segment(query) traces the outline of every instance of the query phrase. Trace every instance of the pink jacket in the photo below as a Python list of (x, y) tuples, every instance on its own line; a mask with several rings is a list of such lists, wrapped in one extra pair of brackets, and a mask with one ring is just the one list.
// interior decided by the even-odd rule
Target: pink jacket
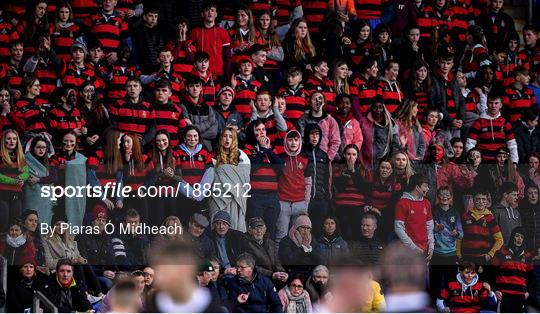
[(340, 119), (340, 116), (334, 115), (336, 122), (343, 125), (343, 135), (342, 139), (343, 141), (342, 146), (344, 147), (350, 144), (354, 144), (360, 149), (362, 148), (363, 138), (362, 132), (360, 128), (360, 124), (358, 120), (353, 117), (352, 113), (345, 119)]
[(321, 141), (319, 146), (324, 152), (328, 154), (329, 159), (332, 161), (334, 160), (339, 150), (341, 143), (341, 138), (340, 133), (339, 126), (337, 122), (333, 117), (328, 114), (325, 114), (324, 118), (318, 121), (311, 116), (311, 112), (307, 112), (297, 122), (302, 135), (307, 125), (311, 123), (318, 124), (321, 129), (322, 133)]

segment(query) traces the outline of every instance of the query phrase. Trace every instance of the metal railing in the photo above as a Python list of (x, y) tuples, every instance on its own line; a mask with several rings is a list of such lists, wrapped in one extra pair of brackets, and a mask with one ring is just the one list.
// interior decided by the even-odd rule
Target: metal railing
[(43, 293), (39, 291), (35, 291), (34, 293), (32, 311), (33, 313), (37, 313), (40, 312), (41, 303), (52, 313), (58, 313), (58, 309)]
[[(4, 294), (7, 296), (7, 261), (1, 254), (0, 257), (0, 261), (1, 267), (0, 271), (1, 279), (2, 282), (1, 282)], [(6, 311), (6, 309), (5, 304), (4, 306), (0, 308), (0, 312), (3, 313), (7, 312)]]

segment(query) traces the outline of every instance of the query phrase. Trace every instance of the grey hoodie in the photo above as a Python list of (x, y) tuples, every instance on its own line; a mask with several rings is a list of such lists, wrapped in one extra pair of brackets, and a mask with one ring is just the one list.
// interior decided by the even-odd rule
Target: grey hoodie
[(510, 238), (511, 233), (514, 228), (522, 226), (521, 216), (519, 210), (515, 209), (510, 206), (505, 206), (499, 203), (492, 207), (492, 212), (497, 222), (500, 227), (504, 242), (505, 245), (508, 245)]

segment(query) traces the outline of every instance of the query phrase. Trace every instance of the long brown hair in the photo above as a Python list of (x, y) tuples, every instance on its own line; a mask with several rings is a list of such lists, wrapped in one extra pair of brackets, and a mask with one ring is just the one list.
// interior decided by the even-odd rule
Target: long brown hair
[[(335, 60), (332, 66), (331, 73), (331, 79), (334, 84), (334, 88), (337, 92), (338, 93), (343, 93), (350, 94), (350, 88), (349, 83), (347, 78), (345, 78), (342, 82), (337, 76), (337, 69), (343, 65), (348, 65), (346, 61), (342, 59), (339, 59)], [(343, 85), (343, 90), (338, 90), (341, 82)]]
[(131, 137), (133, 145), (132, 150), (132, 159), (134, 163), (136, 169), (140, 171), (144, 169), (144, 160), (141, 146), (139, 138), (136, 134), (131, 133), (127, 133), (122, 135), (120, 139), (120, 150), (123, 163), (128, 162), (124, 158), (124, 143), (127, 137)]
[[(232, 164), (236, 166), (239, 162), (239, 158), (238, 139), (237, 133), (234, 129), (230, 127), (226, 127), (223, 131), (220, 137), (218, 146), (216, 154), (216, 167), (222, 164)], [(230, 151), (226, 152), (223, 146), (223, 137), (226, 131), (230, 131), (232, 134), (232, 141)]]
[(413, 115), (412, 111), (415, 106), (418, 107), (418, 103), (416, 101), (409, 99), (405, 99), (405, 100), (395, 113), (395, 119), (401, 122), (410, 129), (415, 125), (419, 130), (423, 130), (422, 129), (421, 125), (416, 115)]
[[(21, 170), (26, 165), (25, 158), (20, 139), (19, 135), (17, 131), (13, 129), (7, 129), (2, 133), (0, 149), (0, 154), (2, 159), (2, 163), (10, 167), (14, 167), (15, 165)], [(5, 142), (5, 137), (10, 133), (16, 134), (17, 140), (17, 144), (15, 148), (14, 152), (15, 162), (11, 158), (10, 153), (7, 148)]]
[(161, 130), (157, 131), (154, 140), (152, 152), (152, 160), (154, 164), (154, 168), (156, 171), (163, 170), (156, 167), (156, 164), (161, 157), (162, 156), (161, 152), (157, 146), (156, 141), (158, 135), (166, 135), (169, 144), (165, 151), (165, 161), (163, 167), (165, 168), (169, 168), (175, 169), (175, 160), (172, 147), (171, 148), (170, 135), (166, 130)]
[(59, 13), (61, 8), (66, 8), (68, 9), (70, 13), (69, 14), (68, 22), (73, 22), (73, 11), (71, 5), (67, 2), (63, 1), (59, 3), (59, 4), (56, 11), (54, 25), (54, 31), (60, 31), (61, 29), (59, 26), (60, 20)]
[[(274, 19), (272, 16), (271, 12), (267, 10), (263, 10), (259, 16), (257, 18), (255, 25), (256, 28), (259, 33), (259, 36), (262, 38), (263, 42), (267, 41), (266, 45), (263, 43), (267, 49), (272, 49), (272, 47), (277, 47), (281, 46), (281, 43), (275, 31), (275, 29), (272, 24), (272, 23)], [(267, 31), (263, 30), (260, 22), (260, 18), (264, 15), (268, 15), (270, 18), (270, 25)]]
[(121, 169), (123, 165), (122, 158), (119, 145), (120, 145), (120, 140), (121, 134), (118, 130), (111, 129), (106, 133), (105, 138), (104, 153), (106, 169), (108, 174), (115, 173)]
[(251, 10), (246, 6), (242, 6), (236, 10), (235, 23), (233, 27), (234, 31), (231, 40), (237, 40), (242, 41), (242, 35), (241, 35), (239, 23), (237, 22), (238, 12), (243, 11), (247, 14), (248, 18), (248, 22), (247, 26), (249, 31), (249, 35), (248, 42), (253, 43), (255, 43), (256, 37), (256, 29), (253, 17), (253, 14)]
[(311, 40), (309, 30), (307, 32), (306, 39), (296, 38), (296, 29), (300, 23), (304, 22), (307, 26), (307, 21), (303, 18), (298, 18), (293, 21), (289, 30), (286, 35), (285, 42), (293, 42), (294, 49), (293, 56), (296, 61), (299, 61), (312, 58), (316, 55), (316, 51), (314, 46)]

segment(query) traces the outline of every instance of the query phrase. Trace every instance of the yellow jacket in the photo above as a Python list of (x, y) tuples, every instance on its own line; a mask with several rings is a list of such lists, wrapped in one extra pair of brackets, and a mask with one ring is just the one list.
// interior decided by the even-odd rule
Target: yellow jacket
[(382, 290), (379, 283), (373, 280), (371, 282), (371, 289), (369, 297), (364, 306), (360, 312), (384, 312), (386, 305), (384, 295), (382, 294)]

